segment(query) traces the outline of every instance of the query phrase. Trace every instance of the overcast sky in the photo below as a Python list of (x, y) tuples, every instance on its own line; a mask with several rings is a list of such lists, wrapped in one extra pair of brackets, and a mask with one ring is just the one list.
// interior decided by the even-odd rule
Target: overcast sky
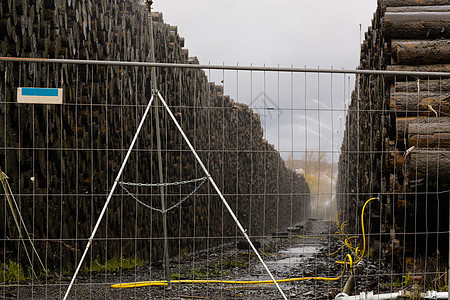
[(181, 36), (185, 37), (185, 47), (189, 49), (191, 56), (197, 56), (202, 64), (235, 64), (248, 65), (252, 63), (256, 65), (276, 65), (289, 66), (293, 64), (298, 67), (306, 65), (311, 66), (355, 68), (359, 60), (359, 23), (361, 23), (364, 33), (369, 25), (376, 8), (376, 0), (277, 0), (273, 1), (263, 0), (190, 0), (154, 0), (153, 9), (162, 12), (165, 22), (177, 26)]
[[(211, 64), (269, 66), (286, 66), (355, 69), (359, 62), (360, 38), (363, 39), (376, 8), (377, 0), (279, 0), (275, 1), (259, 0), (241, 0), (235, 1), (213, 0), (154, 0), (153, 10), (163, 12), (164, 22), (178, 26), (179, 35), (185, 38), (185, 48), (189, 49), (189, 56), (196, 56), (202, 64)], [(280, 150), (285, 158), (293, 150), (298, 158), (306, 150), (330, 151), (339, 149), (345, 112), (345, 103), (349, 97), (348, 85), (353, 89), (354, 76), (330, 75), (307, 75), (306, 80), (304, 74), (261, 74), (245, 72), (216, 72), (209, 72), (210, 80), (220, 84), (223, 79), (226, 93), (239, 102), (250, 104), (261, 117), (267, 139)], [(359, 23), (362, 29), (361, 38)]]

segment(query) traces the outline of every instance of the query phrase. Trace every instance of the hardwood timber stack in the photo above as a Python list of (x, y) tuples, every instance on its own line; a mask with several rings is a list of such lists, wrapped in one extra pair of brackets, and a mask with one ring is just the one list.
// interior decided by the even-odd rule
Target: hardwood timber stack
[[(392, 251), (401, 253), (404, 246), (407, 255), (416, 250), (425, 255), (434, 255), (438, 249), (442, 255), (448, 254), (448, 241), (450, 189), (450, 79), (425, 76), (373, 76), (358, 76), (349, 109), (339, 168), (339, 206), (346, 211), (351, 224), (359, 224), (359, 213), (365, 201), (371, 197), (380, 197), (381, 201), (372, 205), (370, 224), (372, 233), (382, 232), (376, 239), (381, 239), (383, 251)], [(450, 71), (450, 7), (447, 0), (378, 0), (378, 7), (361, 48), (360, 68), (367, 70), (413, 71)]]
[[(150, 68), (23, 63), (0, 63), (0, 124), (0, 167), (8, 176), (26, 222), (34, 237), (37, 250), (45, 259), (47, 268), (63, 271), (75, 267), (104, 203), (151, 94)], [(309, 189), (304, 178), (287, 169), (278, 152), (263, 137), (260, 117), (245, 105), (237, 103), (224, 94), (222, 87), (208, 82), (204, 70), (157, 69), (158, 87), (204, 162), (240, 220), (251, 236), (268, 235), (273, 231), (285, 228), (303, 220), (309, 199)], [(0, 56), (137, 61), (148, 61), (150, 45), (147, 9), (139, 0), (98, 1), (88, 0), (2, 0), (0, 7)], [(91, 257), (102, 262), (120, 255), (154, 261), (162, 259), (162, 215), (141, 206), (119, 189), (115, 194), (93, 244)], [(168, 213), (168, 221), (171, 255), (228, 242), (227, 237), (240, 235), (219, 198), (206, 183), (188, 200)], [(205, 176), (167, 114), (163, 112), (161, 117), (162, 147), (165, 182), (175, 182)], [(124, 171), (123, 182), (159, 183), (154, 119), (150, 116), (141, 133), (134, 151)], [(177, 27), (164, 24), (161, 13), (153, 13), (157, 62), (198, 63), (197, 58), (188, 58), (188, 49), (183, 49), (184, 41), (177, 33)], [(15, 92), (18, 86), (62, 87), (65, 93), (63, 106), (16, 104)], [(15, 260), (20, 242), (9, 211), (0, 205), (0, 231), (3, 235), (0, 247), (6, 261)], [(195, 184), (167, 187), (167, 202), (170, 207), (194, 190)], [(157, 188), (129, 188), (142, 200), (155, 207), (161, 207)], [(21, 261), (27, 263), (22, 251)]]

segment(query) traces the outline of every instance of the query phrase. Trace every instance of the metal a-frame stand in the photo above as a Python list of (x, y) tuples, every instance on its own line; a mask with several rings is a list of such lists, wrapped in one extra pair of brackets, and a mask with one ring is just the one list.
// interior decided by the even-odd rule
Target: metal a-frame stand
[[(155, 99), (160, 101), (174, 123), (181, 134), (184, 140), (195, 157), (209, 181), (217, 193), (233, 219), (270, 277), (284, 299), (287, 300), (286, 296), (271, 272), (267, 266), (235, 214), (203, 163), (169, 107), (157, 88), (156, 77), (156, 69), (152, 67), (153, 92), (148, 104), (124, 159), (102, 210), (95, 226), (89, 239), (83, 254), (77, 267), (63, 299), (66, 300), (74, 283), (96, 233), (114, 193), (121, 176), (144, 123), (148, 115), (153, 102)], [(169, 255), (168, 252), (167, 229), (166, 214), (163, 213), (164, 253), (166, 280), (170, 289)], [(158, 107), (155, 105), (155, 114), (158, 154), (158, 161), (160, 182), (163, 183), (162, 161), (161, 154), (161, 145), (159, 125), (159, 116)], [(152, 62), (155, 62), (155, 52), (151, 11), (151, 6), (154, 1), (147, 0), (146, 4), (148, 8), (150, 29), (151, 53), (150, 53)], [(164, 212), (165, 206), (164, 186), (161, 185), (160, 191), (161, 195), (161, 207)]]

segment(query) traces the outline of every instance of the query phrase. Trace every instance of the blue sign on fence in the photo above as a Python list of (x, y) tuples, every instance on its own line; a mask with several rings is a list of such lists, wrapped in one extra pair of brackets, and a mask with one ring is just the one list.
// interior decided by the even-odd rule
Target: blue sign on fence
[(62, 88), (40, 88), (19, 87), (17, 90), (17, 102), (20, 103), (43, 104), (62, 104), (63, 92)]

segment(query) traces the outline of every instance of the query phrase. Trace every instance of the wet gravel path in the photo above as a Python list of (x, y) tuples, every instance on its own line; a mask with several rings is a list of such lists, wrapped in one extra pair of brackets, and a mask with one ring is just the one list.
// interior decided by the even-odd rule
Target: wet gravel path
[[(111, 284), (163, 279), (164, 275), (162, 265), (145, 266), (116, 273), (79, 275), (68, 299), (283, 299), (275, 285), (264, 284), (260, 285), (234, 285), (217, 283), (193, 284), (174, 284), (170, 290), (159, 286), (120, 289), (112, 288)], [(310, 220), (304, 224), (304, 231), (288, 238), (270, 238), (260, 239), (262, 256), (273, 274), (278, 279), (318, 276), (334, 278), (341, 274), (341, 266), (333, 262), (341, 258), (342, 254), (328, 255), (341, 247), (333, 236), (334, 230), (332, 223), (328, 221)], [(222, 247), (196, 252), (195, 256), (187, 255), (182, 259), (174, 257), (171, 263), (171, 271), (173, 279), (249, 280), (266, 280), (270, 279), (255, 255), (248, 251), (237, 249), (236, 244), (232, 243)], [(47, 282), (29, 282), (20, 286), (4, 287), (0, 290), (0, 298), (9, 299), (62, 299), (67, 288), (69, 280), (55, 277)], [(347, 273), (342, 279), (335, 281), (325, 281), (309, 280), (295, 281), (279, 284), (289, 299), (331, 299), (342, 290), (348, 277)], [(365, 274), (357, 279), (358, 292), (373, 290), (379, 292), (383, 289), (378, 274), (385, 273), (376, 264), (368, 262)]]

